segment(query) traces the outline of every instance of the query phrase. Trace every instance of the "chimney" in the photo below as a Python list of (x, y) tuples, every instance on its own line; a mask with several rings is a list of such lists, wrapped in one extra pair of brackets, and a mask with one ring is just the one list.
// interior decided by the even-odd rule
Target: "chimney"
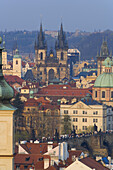
[(53, 149), (53, 142), (48, 142), (48, 150), (47, 148), (48, 152), (52, 149)]
[(44, 169), (47, 169), (49, 166), (49, 160), (50, 159), (46, 158), (44, 160)]

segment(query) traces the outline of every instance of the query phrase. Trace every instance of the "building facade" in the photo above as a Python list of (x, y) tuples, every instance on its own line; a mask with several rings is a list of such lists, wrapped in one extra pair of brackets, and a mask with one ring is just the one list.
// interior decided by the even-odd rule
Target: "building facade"
[(55, 47), (56, 53), (56, 57), (52, 49), (50, 51), (49, 55), (47, 55), (47, 45), (45, 40), (45, 36), (43, 31), (42, 28), (42, 23), (40, 26), (40, 32), (38, 35), (38, 40), (35, 44), (35, 58), (36, 66), (34, 71), (35, 77), (40, 79), (40, 81), (45, 82), (50, 82), (54, 80), (54, 79), (58, 79), (61, 80), (65, 77), (69, 77), (69, 71), (67, 61), (67, 56), (68, 46), (62, 24), (60, 30), (58, 34), (58, 39), (56, 42)]
[(80, 101), (76, 102), (72, 104), (65, 104), (60, 106), (60, 114), (62, 119), (65, 115), (69, 115), (71, 120), (71, 125), (75, 127), (76, 132), (80, 132), (85, 131), (87, 130), (89, 126), (94, 126), (94, 123), (97, 127), (97, 130), (100, 130), (105, 131), (106, 129), (106, 121), (107, 107), (91, 99), (91, 98), (88, 93), (87, 97)]

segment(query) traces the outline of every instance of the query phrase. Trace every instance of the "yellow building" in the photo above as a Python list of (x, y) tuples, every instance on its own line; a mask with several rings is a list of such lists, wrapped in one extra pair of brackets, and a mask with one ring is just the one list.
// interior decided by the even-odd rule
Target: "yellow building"
[(71, 125), (75, 127), (75, 130), (80, 131), (86, 131), (89, 126), (94, 126), (94, 123), (97, 127), (97, 130), (100, 130), (105, 131), (106, 129), (106, 121), (107, 107), (101, 104), (96, 101), (92, 100), (91, 96), (88, 93), (85, 98), (82, 100), (74, 103), (70, 105), (66, 104), (60, 106), (60, 114), (62, 119), (65, 115), (69, 115), (71, 120)]
[[(12, 88), (8, 85), (4, 78), (2, 71), (2, 49), (0, 46), (0, 169), (3, 170), (13, 170), (14, 168), (13, 162), (14, 152), (14, 142), (13, 133), (14, 129), (13, 118), (13, 113), (15, 109), (10, 103), (10, 99), (12, 98), (14, 93)], [(0, 45), (2, 41), (2, 40), (0, 37)]]

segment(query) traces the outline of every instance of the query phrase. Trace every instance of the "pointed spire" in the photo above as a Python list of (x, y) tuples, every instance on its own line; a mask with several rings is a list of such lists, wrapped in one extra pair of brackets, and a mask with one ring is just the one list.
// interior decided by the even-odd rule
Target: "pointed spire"
[(45, 39), (45, 35), (42, 28), (42, 23), (41, 21), (40, 27), (40, 31), (38, 35), (38, 44), (37, 45), (38, 49), (46, 49), (47, 47)]
[(55, 45), (56, 50), (61, 49), (67, 50), (68, 49), (68, 45), (66, 39), (65, 33), (63, 31), (63, 25), (61, 21), (61, 25), (60, 30), (58, 33), (58, 39)]
[(107, 56), (105, 57), (109, 56), (109, 52), (107, 44), (107, 41), (103, 40), (103, 42), (101, 46), (100, 55), (101, 56)]

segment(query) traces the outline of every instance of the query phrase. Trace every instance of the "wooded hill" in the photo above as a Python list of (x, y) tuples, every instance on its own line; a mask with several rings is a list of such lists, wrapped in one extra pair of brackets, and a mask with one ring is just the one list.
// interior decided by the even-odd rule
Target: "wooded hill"
[[(69, 47), (70, 48), (77, 48), (80, 50), (81, 54), (81, 60), (92, 59), (90, 58), (95, 58), (96, 54), (97, 54), (97, 50), (101, 50), (100, 49), (103, 39), (107, 40), (109, 51), (113, 50), (113, 31), (109, 30), (107, 30), (103, 32), (95, 32), (91, 33), (83, 32), (79, 32), (78, 34), (74, 33), (68, 33), (67, 31), (66, 35)], [(5, 35), (6, 44), (6, 48), (8, 52), (11, 52), (15, 46), (17, 41), (18, 46), (20, 53), (20, 54), (29, 53), (27, 54), (34, 53), (34, 45), (35, 41), (37, 38), (37, 31), (31, 31), (33, 32), (27, 31), (13, 31), (11, 32), (0, 32), (0, 34), (3, 38), (3, 35)], [(54, 38), (50, 35), (45, 34), (47, 35), (45, 35), (46, 38), (49, 52), (50, 48), (54, 48), (56, 38)]]

